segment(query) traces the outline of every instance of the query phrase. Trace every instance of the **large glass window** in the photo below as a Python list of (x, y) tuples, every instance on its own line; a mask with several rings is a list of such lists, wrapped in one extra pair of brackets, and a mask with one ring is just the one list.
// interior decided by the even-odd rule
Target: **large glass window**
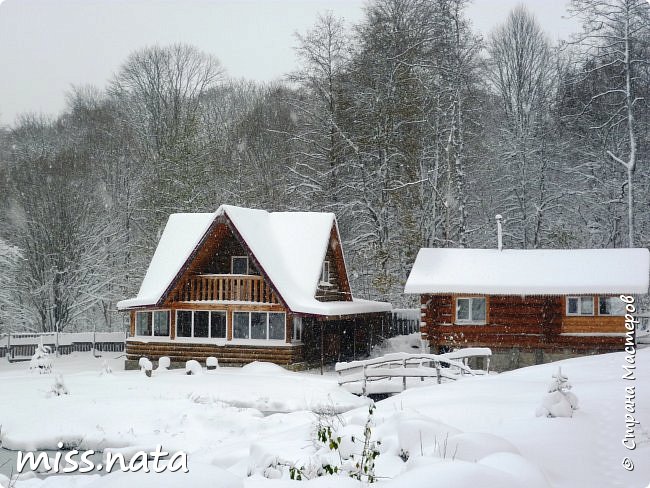
[(212, 311), (210, 314), (210, 338), (226, 338), (226, 312), (216, 311)]
[(456, 299), (456, 322), (461, 323), (480, 324), (484, 324), (486, 320), (486, 301), (485, 297), (460, 297)]
[(274, 340), (285, 340), (285, 314), (281, 313), (268, 313), (268, 338)]
[(209, 338), (209, 311), (195, 311), (194, 313), (193, 336), (199, 338)]
[(602, 315), (621, 316), (625, 315), (625, 303), (618, 297), (604, 297), (600, 296), (599, 299), (599, 314)]
[(154, 328), (153, 333), (154, 336), (169, 336), (169, 311), (154, 311), (153, 314), (153, 324)]
[(567, 315), (585, 315), (589, 316), (594, 315), (594, 300), (592, 296), (577, 296), (575, 297), (567, 297), (566, 310)]
[(244, 339), (249, 339), (249, 312), (233, 312), (233, 338)]
[(251, 333), (250, 335), (251, 339), (267, 339), (267, 313), (251, 312)]
[(169, 311), (142, 311), (140, 312), (136, 312), (136, 330), (135, 332), (137, 336), (169, 336)]
[(192, 337), (192, 311), (184, 311), (178, 310), (176, 318), (176, 337)]
[(136, 335), (141, 336), (148, 336), (152, 335), (151, 332), (151, 312), (136, 312)]
[(227, 320), (225, 311), (210, 311), (198, 310), (194, 311), (184, 310), (178, 310), (176, 317), (177, 337), (212, 338), (226, 338)]
[(285, 340), (285, 313), (253, 312), (233, 312), (233, 338), (238, 339)]

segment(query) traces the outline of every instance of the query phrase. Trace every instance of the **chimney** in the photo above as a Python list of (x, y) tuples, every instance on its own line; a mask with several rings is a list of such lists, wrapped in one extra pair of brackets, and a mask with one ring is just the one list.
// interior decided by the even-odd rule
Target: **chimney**
[(502, 217), (499, 213), (495, 216), (497, 223), (497, 239), (498, 243), (497, 246), (499, 251), (501, 251), (503, 247), (502, 238)]

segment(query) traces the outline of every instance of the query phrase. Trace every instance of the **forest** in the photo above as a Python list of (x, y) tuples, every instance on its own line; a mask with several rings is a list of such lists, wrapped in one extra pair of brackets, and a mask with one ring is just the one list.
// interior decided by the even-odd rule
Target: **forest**
[(650, 241), (650, 4), (645, 0), (570, 0), (570, 11), (582, 25), (573, 37), (555, 45), (524, 6), (516, 7), (488, 36), (477, 35), (465, 14), (466, 0), (370, 0), (358, 25), (349, 25), (327, 12), (315, 19), (312, 28), (295, 36), (299, 67), (279, 81), (265, 84), (229, 77), (217, 58), (190, 45), (148, 46), (132, 52), (103, 87), (77, 86), (68, 91), (66, 109), (54, 117), (26, 113), (0, 132), (0, 331), (122, 330), (125, 318), (115, 311), (115, 301), (135, 295), (168, 216), (175, 212), (212, 212), (222, 203), (279, 211), (325, 211), (337, 214), (354, 295), (408, 306), (414, 298), (403, 295), (403, 284), (420, 247), (496, 247), (496, 213), (503, 216), (505, 249), (647, 247)]

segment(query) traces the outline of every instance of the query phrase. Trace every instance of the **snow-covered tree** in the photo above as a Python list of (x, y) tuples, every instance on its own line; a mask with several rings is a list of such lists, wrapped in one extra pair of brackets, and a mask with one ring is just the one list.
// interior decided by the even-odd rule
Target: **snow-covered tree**
[(536, 416), (559, 417), (573, 417), (573, 411), (578, 409), (578, 398), (570, 391), (572, 386), (568, 381), (568, 377), (563, 374), (559, 366), (557, 372), (553, 375), (553, 379), (548, 388), (548, 392), (536, 412)]
[(634, 247), (635, 237), (634, 175), (640, 160), (640, 140), (643, 127), (641, 120), (643, 112), (647, 112), (647, 103), (648, 70), (650, 51), (650, 4), (645, 0), (571, 0), (571, 10), (583, 21), (583, 30), (572, 43), (580, 54), (575, 58), (578, 65), (574, 82), (588, 87), (589, 93), (582, 99), (575, 115), (588, 118), (590, 129), (603, 133), (601, 137), (603, 152), (620, 166), (626, 176), (628, 247)]

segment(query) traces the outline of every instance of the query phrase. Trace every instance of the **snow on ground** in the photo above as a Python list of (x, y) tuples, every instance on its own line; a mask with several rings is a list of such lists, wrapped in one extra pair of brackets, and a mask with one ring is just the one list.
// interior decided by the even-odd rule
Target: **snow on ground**
[[(306, 474), (325, 458), (335, 465), (350, 466), (349, 456), (360, 453), (364, 427), (368, 417), (368, 404), (337, 386), (335, 376), (288, 372), (270, 364), (257, 363), (243, 368), (223, 368), (188, 377), (182, 370), (153, 373), (152, 379), (137, 371), (121, 371), (121, 358), (108, 361), (115, 373), (99, 375), (104, 358), (94, 360), (89, 353), (57, 359), (55, 369), (63, 375), (70, 395), (47, 396), (55, 377), (26, 373), (27, 363), (9, 364), (0, 360), (0, 422), (3, 447), (14, 449), (52, 449), (60, 439), (84, 448), (129, 448), (152, 450), (157, 443), (169, 451), (186, 450), (190, 473), (112, 473), (108, 475), (55, 475), (17, 480), (15, 488), (194, 486), (281, 488), (298, 486), (288, 478), (288, 463), (303, 468)], [(650, 436), (650, 348), (637, 352), (636, 381), (622, 380), (624, 354), (601, 355), (559, 362), (581, 404), (571, 419), (534, 416), (559, 363), (527, 368), (503, 374), (414, 389), (377, 403), (371, 428), (373, 440), (381, 440), (374, 466), (379, 486), (416, 488), (433, 486), (498, 488), (521, 487), (646, 487), (650, 481)], [(625, 432), (625, 386), (635, 386), (635, 418), (642, 423), (635, 428), (637, 448), (629, 452), (620, 444)], [(333, 428), (333, 437), (341, 437), (338, 453), (316, 442), (314, 409), (344, 412), (337, 417), (319, 418)], [(366, 486), (344, 474), (303, 481), (304, 486), (344, 488)], [(633, 472), (625, 471), (620, 463), (626, 455), (636, 463)], [(0, 486), (8, 481), (0, 475)]]

